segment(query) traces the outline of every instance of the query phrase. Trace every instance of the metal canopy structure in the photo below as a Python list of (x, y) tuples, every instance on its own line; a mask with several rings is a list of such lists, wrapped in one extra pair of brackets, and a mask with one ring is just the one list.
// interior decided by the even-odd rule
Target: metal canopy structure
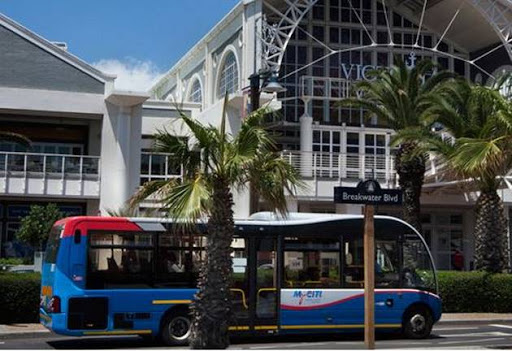
[(512, 2), (508, 0), (469, 0), (472, 4), (486, 19), (496, 32), (512, 61)]
[(318, 0), (286, 0), (282, 1), (270, 0), (264, 0), (263, 2), (265, 17), (264, 15), (262, 26), (262, 36), (261, 38), (262, 44), (263, 66), (275, 72), (279, 71), (286, 48), (297, 27), (306, 14), (311, 10)]
[[(279, 71), (286, 48), (295, 31), (304, 17), (314, 6), (318, 0), (263, 0), (264, 13), (261, 33), (262, 51), (262, 66), (275, 72)], [(460, 58), (474, 66), (478, 67), (477, 61), (497, 50), (503, 46), (512, 62), (512, 2), (508, 0), (462, 0), (456, 5), (450, 20), (440, 32), (443, 37), (448, 34), (460, 13), (464, 4), (469, 3), (485, 20), (492, 28), (496, 34), (496, 42), (501, 41), (501, 45), (490, 47), (476, 59), (471, 60)], [(420, 19), (420, 27), (425, 24), (426, 11), (442, 3), (448, 2), (451, 0), (387, 0), (382, 0), (383, 5), (404, 10)], [(415, 43), (414, 48), (437, 51), (437, 47), (431, 48), (422, 47)], [(391, 40), (388, 46), (394, 46)], [(454, 4), (450, 3), (452, 10)]]

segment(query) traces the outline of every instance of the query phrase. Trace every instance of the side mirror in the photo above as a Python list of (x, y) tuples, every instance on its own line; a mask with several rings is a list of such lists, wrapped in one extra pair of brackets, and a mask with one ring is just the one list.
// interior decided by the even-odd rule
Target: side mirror
[(78, 228), (76, 231), (75, 229), (74, 238), (74, 242), (75, 244), (79, 244), (81, 241), (81, 232)]

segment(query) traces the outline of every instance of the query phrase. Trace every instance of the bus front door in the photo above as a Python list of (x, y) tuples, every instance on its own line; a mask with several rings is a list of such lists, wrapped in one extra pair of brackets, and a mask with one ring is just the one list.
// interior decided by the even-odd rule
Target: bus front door
[(278, 285), (277, 284), (277, 242), (276, 238), (255, 238), (254, 262), (255, 272), (253, 275), (254, 292), (252, 302), (254, 304), (253, 313), (254, 313), (253, 324), (254, 330), (263, 332), (272, 333), (277, 330)]

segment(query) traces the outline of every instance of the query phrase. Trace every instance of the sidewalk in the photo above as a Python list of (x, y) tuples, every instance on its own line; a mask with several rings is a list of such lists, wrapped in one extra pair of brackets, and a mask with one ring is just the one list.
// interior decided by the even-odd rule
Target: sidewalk
[(444, 313), (441, 318), (437, 325), (453, 324), (458, 323), (479, 323), (483, 322), (494, 323), (503, 323), (505, 322), (512, 323), (512, 313)]
[[(461, 323), (465, 323), (469, 324), (474, 323), (512, 323), (512, 313), (507, 314), (493, 313), (445, 313), (436, 325), (445, 325)], [(45, 328), (40, 324), (35, 323), (33, 324), (20, 324), (0, 325), (0, 339), (10, 337), (36, 337), (47, 334), (51, 334), (49, 330)]]
[(36, 337), (41, 335), (50, 334), (50, 331), (41, 325), (37, 323), (29, 324), (19, 323), (14, 324), (4, 325), (0, 324), (0, 339), (10, 337)]

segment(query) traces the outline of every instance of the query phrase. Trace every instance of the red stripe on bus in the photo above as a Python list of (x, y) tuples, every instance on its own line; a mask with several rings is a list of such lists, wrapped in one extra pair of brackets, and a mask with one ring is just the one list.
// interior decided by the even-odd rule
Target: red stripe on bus
[(138, 232), (143, 231), (137, 224), (130, 221), (126, 218), (118, 217), (91, 217), (84, 216), (80, 217), (69, 217), (56, 222), (56, 225), (64, 225), (64, 230), (63, 237), (68, 237), (73, 236), (76, 229), (82, 229), (82, 236), (85, 236), (89, 230), (116, 231), (136, 231)]

